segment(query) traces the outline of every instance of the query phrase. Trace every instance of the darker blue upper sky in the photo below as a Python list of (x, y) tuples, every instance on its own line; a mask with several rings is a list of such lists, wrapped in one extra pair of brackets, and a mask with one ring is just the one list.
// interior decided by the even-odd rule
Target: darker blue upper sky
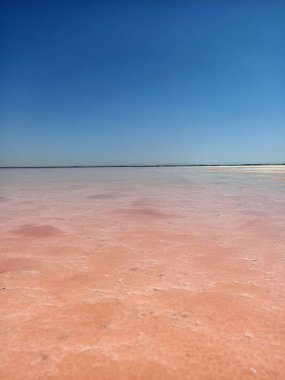
[(285, 162), (285, 115), (284, 111), (285, 89), (285, 1), (210, 0), (182, 1), (102, 1), (17, 1), (1, 1), (1, 20), (0, 161), (0, 165), (48, 165), (192, 163), (216, 163)]

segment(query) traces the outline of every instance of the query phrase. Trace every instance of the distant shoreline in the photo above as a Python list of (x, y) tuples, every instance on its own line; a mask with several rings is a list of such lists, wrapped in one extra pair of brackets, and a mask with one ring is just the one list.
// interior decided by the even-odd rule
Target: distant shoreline
[(83, 168), (156, 168), (179, 167), (234, 167), (257, 166), (284, 166), (285, 163), (275, 164), (268, 163), (270, 164), (264, 163), (266, 164), (167, 164), (145, 165), (88, 165), (70, 165), (48, 166), (0, 166), (0, 169), (62, 169)]

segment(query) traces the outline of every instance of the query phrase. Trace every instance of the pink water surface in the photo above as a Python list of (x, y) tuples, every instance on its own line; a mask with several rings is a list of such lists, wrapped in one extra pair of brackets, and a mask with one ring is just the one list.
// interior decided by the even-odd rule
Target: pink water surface
[(167, 168), (12, 169), (0, 171), (1, 184), (0, 299), (0, 378), (7, 380), (35, 379), (40, 380), (91, 380), (117, 379), (136, 380), (173, 379), (186, 380), (285, 379), (285, 274), (285, 172), (283, 168), (247, 171), (241, 168), (178, 167)]

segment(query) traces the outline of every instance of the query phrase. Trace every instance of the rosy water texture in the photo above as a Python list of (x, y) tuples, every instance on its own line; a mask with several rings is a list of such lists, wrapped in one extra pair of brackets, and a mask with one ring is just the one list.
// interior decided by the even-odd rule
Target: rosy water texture
[(129, 168), (0, 170), (1, 177), (0, 306), (0, 378), (7, 380), (155, 380), (241, 380), (254, 379), (265, 380), (285, 380), (285, 331), (284, 327), (285, 305), (284, 299), (285, 283), (284, 271), (285, 261), (285, 167), (245, 168), (186, 168)]

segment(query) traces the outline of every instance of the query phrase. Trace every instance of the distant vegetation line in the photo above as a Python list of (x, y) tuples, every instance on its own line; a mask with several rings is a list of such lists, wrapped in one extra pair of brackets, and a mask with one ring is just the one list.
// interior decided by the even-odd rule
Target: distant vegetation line
[(216, 167), (223, 166), (257, 166), (280, 165), (285, 165), (285, 163), (261, 163), (263, 164), (257, 163), (249, 163), (245, 164), (165, 164), (143, 165), (144, 164), (138, 165), (62, 165), (40, 166), (0, 166), (0, 169), (50, 169), (73, 168), (154, 168), (159, 167), (157, 168), (168, 167), (203, 167), (212, 166)]

